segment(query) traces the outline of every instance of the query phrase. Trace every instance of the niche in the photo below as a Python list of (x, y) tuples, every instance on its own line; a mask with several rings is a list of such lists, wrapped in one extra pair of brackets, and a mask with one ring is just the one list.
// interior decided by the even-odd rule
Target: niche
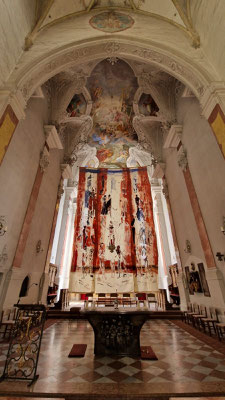
[(27, 295), (27, 294), (29, 283), (29, 276), (26, 276), (23, 281), (21, 286), (20, 295), (19, 293), (19, 298), (22, 297), (28, 296)]

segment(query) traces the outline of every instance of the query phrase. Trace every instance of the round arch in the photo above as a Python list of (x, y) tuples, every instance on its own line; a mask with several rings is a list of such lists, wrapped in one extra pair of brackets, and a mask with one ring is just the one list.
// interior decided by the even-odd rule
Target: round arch
[[(107, 58), (113, 57), (126, 58), (126, 60), (134, 60), (156, 66), (181, 81), (184, 85), (188, 86), (200, 101), (205, 91), (211, 83), (215, 80), (214, 76), (201, 66), (191, 60), (186, 60), (183, 55), (175, 54), (171, 51), (144, 44), (137, 40), (132, 42), (127, 39), (114, 36), (103, 39), (90, 40), (85, 43), (81, 43), (77, 42), (56, 50), (52, 53), (43, 58), (37, 59), (33, 62), (31, 62), (25, 68), (17, 70), (16, 76), (12, 77), (17, 88), (21, 91), (26, 102), (28, 100), (36, 88), (58, 73), (72, 67), (79, 67), (80, 70), (83, 64), (93, 61), (93, 62)], [(147, 78), (145, 73), (143, 80)]]

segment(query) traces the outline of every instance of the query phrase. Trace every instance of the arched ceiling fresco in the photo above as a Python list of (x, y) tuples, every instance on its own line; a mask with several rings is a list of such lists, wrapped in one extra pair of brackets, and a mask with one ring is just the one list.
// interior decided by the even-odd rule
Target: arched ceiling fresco
[[(51, 122), (56, 125), (65, 149), (66, 159), (74, 160), (77, 152), (84, 146), (88, 146), (89, 150), (94, 156), (93, 163), (84, 166), (97, 166), (101, 168), (113, 168), (136, 167), (140, 165), (151, 165), (153, 158), (161, 163), (162, 158), (162, 146), (164, 134), (176, 118), (174, 101), (177, 90), (181, 92), (184, 88), (181, 83), (159, 68), (128, 59), (106, 57), (105, 59), (80, 65), (78, 69), (71, 67), (67, 70), (54, 76), (44, 86), (51, 99)], [(140, 161), (140, 151), (145, 161)]]
[(68, 114), (68, 116), (73, 117), (79, 117), (83, 115), (85, 115), (87, 106), (86, 101), (83, 94), (81, 93), (79, 94), (75, 94), (71, 100), (66, 110)]
[(122, 60), (118, 60), (114, 65), (107, 60), (102, 60), (94, 69), (88, 81), (87, 86), (93, 102), (91, 113), (93, 120), (93, 127), (90, 138), (89, 145), (97, 147), (97, 156), (100, 162), (100, 167), (116, 168), (125, 167), (127, 159), (129, 156), (129, 148), (137, 144), (137, 135), (134, 130), (132, 122), (133, 116), (133, 99), (138, 87), (137, 79), (129, 65)]
[[(151, 94), (141, 93), (142, 89), (139, 87), (138, 80), (133, 70), (129, 64), (123, 60), (119, 59), (113, 61), (110, 59), (106, 59), (99, 62), (93, 69), (87, 81), (85, 88), (85, 96), (90, 99), (91, 106), (87, 111), (87, 101), (82, 93), (74, 95), (66, 110), (69, 118), (66, 119), (70, 125), (72, 131), (74, 123), (74, 131), (76, 130), (75, 126), (78, 122), (78, 119), (89, 115), (92, 121), (92, 125), (87, 140), (89, 146), (96, 148), (96, 155), (99, 161), (99, 168), (122, 168), (127, 167), (127, 161), (130, 156), (130, 148), (138, 145), (138, 132), (135, 131), (133, 120), (136, 113), (141, 117), (151, 117), (151, 121), (159, 124), (158, 116), (159, 108)], [(133, 167), (139, 166), (138, 161)], [(140, 98), (137, 103), (136, 98)]]

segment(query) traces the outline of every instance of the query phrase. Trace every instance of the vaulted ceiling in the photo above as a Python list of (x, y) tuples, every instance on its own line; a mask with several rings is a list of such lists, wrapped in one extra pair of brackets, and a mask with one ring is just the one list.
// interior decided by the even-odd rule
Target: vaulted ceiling
[(162, 1), (154, 0), (67, 0), (65, 3), (60, 0), (45, 0), (37, 2), (36, 15), (36, 24), (33, 30), (27, 37), (27, 46), (30, 46), (33, 38), (42, 30), (69, 18), (86, 14), (90, 14), (94, 11), (112, 10), (119, 9), (125, 11), (132, 12), (140, 15), (153, 17), (169, 23), (184, 31), (192, 39), (194, 47), (198, 47), (200, 43), (200, 39), (198, 34), (193, 27), (190, 6), (190, 0), (160, 0)]
[[(32, 66), (58, 52), (73, 46), (96, 42), (104, 39), (121, 40), (153, 47), (161, 52), (169, 54), (175, 58), (180, 57), (186, 62), (194, 65), (201, 69), (203, 74), (210, 76), (210, 79), (216, 81), (225, 80), (225, 54), (224, 50), (225, 38), (225, 26), (224, 22), (225, 8), (225, 0), (113, 0), (21, 0), (16, 2), (12, 0), (0, 1), (0, 52), (5, 56), (0, 59), (0, 88), (17, 85), (19, 81)], [(128, 29), (112, 33), (94, 29), (90, 22), (92, 18), (108, 10), (120, 12), (133, 19), (133, 25)]]

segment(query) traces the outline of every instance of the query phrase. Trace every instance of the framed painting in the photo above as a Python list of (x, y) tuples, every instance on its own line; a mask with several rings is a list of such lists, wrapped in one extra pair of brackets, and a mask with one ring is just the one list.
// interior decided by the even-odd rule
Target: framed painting
[(186, 278), (189, 291), (190, 296), (191, 295), (194, 295), (194, 291), (192, 286), (190, 286), (190, 273), (189, 266), (186, 266), (185, 269)]
[(203, 263), (199, 263), (198, 266), (199, 274), (204, 295), (204, 296), (208, 297), (211, 297), (208, 284), (206, 277), (204, 265)]

